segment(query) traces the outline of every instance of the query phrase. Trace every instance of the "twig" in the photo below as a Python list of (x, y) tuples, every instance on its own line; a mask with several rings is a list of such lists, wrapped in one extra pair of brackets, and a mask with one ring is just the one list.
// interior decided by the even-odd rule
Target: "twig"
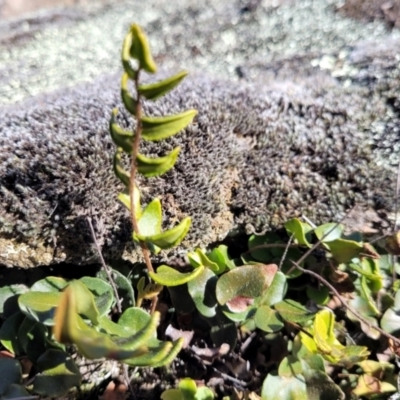
[[(139, 149), (139, 145), (141, 136), (142, 128), (141, 116), (142, 112), (141, 98), (139, 90), (139, 80), (140, 70), (138, 70), (134, 81), (137, 98), (136, 99), (136, 113), (135, 117), (137, 122), (136, 129), (134, 136), (134, 141), (132, 145), (132, 155), (130, 175), (129, 189), (130, 199), (130, 209), (133, 228), (134, 232), (139, 236), (139, 231), (138, 222), (136, 218), (135, 211), (134, 192), (136, 175), (137, 169), (136, 160), (138, 155)], [(149, 272), (153, 272), (154, 270), (151, 262), (149, 250), (144, 242), (139, 240), (140, 245), (142, 252), (147, 268)]]
[(295, 234), (292, 234), (287, 244), (283, 254), (280, 261), (279, 266), (279, 271), (281, 270), (283, 263), (286, 257), (290, 246), (292, 241), (293, 241), (294, 235)]
[(257, 334), (257, 332), (252, 332), (254, 333), (250, 334), (248, 338), (243, 343), (240, 348), (240, 352), (243, 353), (245, 352), (254, 338)]
[(123, 375), (125, 382), (128, 388), (132, 398), (135, 399), (136, 397), (134, 390), (131, 384), (131, 380), (129, 375), (128, 366), (127, 364), (122, 363)]
[(391, 339), (395, 343), (400, 346), (400, 340), (394, 336), (386, 332), (382, 329), (376, 326), (371, 325), (369, 321), (367, 320), (360, 314), (349, 305), (348, 305), (346, 301), (332, 285), (324, 278), (320, 275), (310, 270), (305, 269), (299, 266), (299, 263), (291, 260), (292, 264), (298, 269), (302, 272), (310, 275), (314, 277), (322, 283), (331, 290), (340, 301), (345, 308), (349, 311), (360, 321), (367, 325), (369, 328), (374, 329), (379, 332), (384, 336)]
[(90, 218), (88, 217), (87, 216), (87, 221), (89, 225), (94, 243), (95, 243), (100, 259), (102, 265), (108, 277), (110, 283), (113, 289), (116, 300), (118, 313), (120, 314), (122, 313), (121, 300), (119, 299), (117, 287), (116, 286), (110, 270), (104, 260), (100, 247), (98, 243), (92, 223)]

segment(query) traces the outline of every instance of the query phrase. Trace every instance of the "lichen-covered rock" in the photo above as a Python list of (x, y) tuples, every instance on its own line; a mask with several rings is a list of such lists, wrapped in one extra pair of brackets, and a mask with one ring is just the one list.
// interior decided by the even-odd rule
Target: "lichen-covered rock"
[[(168, 259), (196, 246), (205, 246), (222, 239), (230, 232), (263, 230), (278, 226), (289, 217), (305, 215), (317, 223), (342, 217), (346, 211), (357, 204), (357, 223), (364, 228), (388, 229), (392, 217), (399, 147), (399, 98), (400, 72), (396, 55), (400, 49), (400, 36), (377, 28), (375, 42), (353, 42), (368, 36), (372, 26), (357, 25), (350, 35), (343, 29), (350, 23), (333, 13), (330, 2), (296, 1), (276, 9), (267, 5), (245, 12), (240, 2), (224, 7), (218, 2), (197, 7), (186, 0), (182, 11), (189, 17), (202, 21), (202, 26), (172, 23), (178, 12), (165, 2), (159, 2), (169, 13), (164, 19), (148, 22), (151, 42), (153, 30), (160, 61), (176, 70), (177, 64), (192, 65), (194, 72), (179, 88), (161, 100), (146, 104), (145, 111), (151, 115), (162, 115), (192, 108), (199, 109), (198, 118), (186, 131), (162, 143), (143, 145), (143, 153), (161, 154), (178, 144), (183, 148), (177, 166), (164, 177), (142, 180), (140, 185), (145, 201), (155, 196), (161, 196), (166, 213), (165, 226), (172, 225), (188, 214), (193, 217), (193, 226), (187, 239), (179, 249), (162, 255), (162, 259)], [(23, 91), (7, 91), (13, 73), (12, 62), (2, 61), (0, 65), (10, 73), (3, 80), (9, 104), (0, 108), (0, 197), (0, 265), (28, 267), (59, 262), (88, 263), (98, 260), (86, 222), (88, 217), (94, 222), (97, 237), (106, 257), (123, 257), (134, 261), (138, 258), (131, 242), (129, 217), (115, 199), (121, 186), (111, 172), (111, 160), (114, 149), (107, 130), (110, 111), (117, 105), (121, 110), (120, 123), (130, 126), (132, 122), (123, 113), (119, 98), (119, 75), (104, 74), (90, 82), (44, 94), (15, 103), (17, 99), (27, 96)], [(322, 10), (307, 31), (293, 20), (293, 27), (309, 45), (302, 43), (295, 53), (282, 49), (286, 27), (277, 28), (290, 15), (295, 18), (294, 8), (304, 15), (315, 10), (317, 2)], [(13, 56), (31, 55), (30, 62), (36, 57), (30, 50), (35, 42), (47, 45), (45, 32), (13, 50), (6, 39), (3, 44)], [(75, 81), (78, 66), (93, 62), (93, 54), (86, 48), (76, 60), (66, 60), (74, 69), (70, 73)], [(307, 32), (317, 30), (324, 21), (336, 21), (338, 26), (329, 28), (318, 41)], [(190, 36), (200, 42), (191, 60), (182, 58), (195, 50), (186, 48)], [(156, 33), (156, 21), (165, 29), (167, 21), (172, 25), (164, 32), (165, 48)], [(109, 19), (102, 14), (87, 15), (82, 23), (92, 28), (95, 18)], [(64, 28), (72, 34), (84, 29), (75, 20)], [(260, 31), (267, 26), (277, 43), (269, 43)], [(21, 89), (30, 82), (33, 76), (20, 74)], [(81, 69), (86, 78), (99, 73), (87, 66)], [(41, 75), (36, 82), (35, 94), (45, 90)], [(108, 18), (124, 17), (120, 8), (115, 7)], [(49, 75), (52, 87), (60, 87), (59, 76)], [(211, 30), (212, 22), (221, 26), (220, 38)], [(333, 33), (337, 39), (325, 47)], [(262, 59), (259, 54), (276, 51)], [(160, 11), (152, 8), (153, 17)], [(198, 71), (203, 62), (205, 71)]]

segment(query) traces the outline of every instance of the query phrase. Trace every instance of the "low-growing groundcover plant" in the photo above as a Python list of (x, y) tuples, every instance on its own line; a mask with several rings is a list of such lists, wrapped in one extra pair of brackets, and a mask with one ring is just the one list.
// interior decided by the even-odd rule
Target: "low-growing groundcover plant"
[[(187, 126), (196, 115), (196, 110), (189, 110), (176, 115), (150, 117), (143, 115), (143, 101), (154, 101), (175, 88), (186, 75), (184, 71), (164, 80), (144, 85), (140, 83), (141, 73), (156, 73), (156, 67), (145, 35), (139, 26), (133, 25), (125, 38), (122, 53), (123, 75), (121, 81), (121, 95), (124, 106), (137, 124), (132, 132), (120, 126), (117, 110), (112, 111), (110, 133), (116, 147), (113, 170), (125, 188), (117, 198), (128, 209), (133, 228), (132, 238), (142, 252), (145, 265), (111, 269), (104, 263), (98, 274), (70, 281), (61, 277), (49, 276), (28, 287), (22, 284), (7, 285), (0, 288), (0, 311), (2, 319), (0, 330), (0, 399), (31, 399), (37, 395), (58, 398), (72, 392), (73, 398), (98, 398), (100, 392), (107, 399), (116, 398), (107, 383), (114, 379), (125, 380), (133, 398), (160, 398), (164, 400), (255, 399), (271, 400), (380, 399), (399, 399), (400, 395), (398, 384), (400, 345), (400, 308), (399, 281), (400, 267), (395, 258), (400, 252), (400, 236), (395, 234), (372, 245), (366, 242), (360, 233), (347, 234), (342, 224), (332, 223), (315, 226), (310, 222), (295, 218), (287, 222), (281, 232), (269, 232), (239, 240), (231, 247), (221, 243), (210, 249), (195, 249), (187, 255), (187, 266), (161, 265), (153, 266), (150, 255), (179, 245), (190, 228), (190, 215), (170, 229), (162, 230), (162, 209), (160, 199), (155, 199), (142, 207), (136, 176), (140, 174), (149, 179), (168, 172), (174, 165), (179, 154), (179, 147), (156, 159), (139, 153), (140, 140), (158, 141), (167, 139)], [(114, 372), (116, 364), (131, 367)], [(99, 383), (95, 373), (100, 368)]]

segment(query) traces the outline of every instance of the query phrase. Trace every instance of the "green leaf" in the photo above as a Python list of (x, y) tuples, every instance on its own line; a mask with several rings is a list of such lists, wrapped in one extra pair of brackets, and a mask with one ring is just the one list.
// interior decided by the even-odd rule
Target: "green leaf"
[(31, 361), (35, 364), (41, 355), (44, 354), (49, 347), (49, 342), (47, 341), (48, 331), (47, 327), (40, 323), (36, 322), (31, 328), (28, 333), (27, 337), (26, 350), (27, 355)]
[(207, 268), (203, 268), (203, 272), (194, 279), (188, 282), (188, 290), (195, 304), (198, 311), (204, 316), (208, 318), (213, 317), (216, 313), (217, 300), (215, 294), (215, 290), (218, 278), (211, 270)]
[(31, 291), (20, 295), (19, 300), (18, 300), (21, 311), (27, 316), (37, 321), (49, 326), (53, 325), (54, 323), (53, 319), (56, 307), (58, 306), (61, 296), (61, 292), (35, 292)]
[(76, 309), (77, 314), (82, 315), (90, 319), (93, 324), (98, 324), (98, 319), (100, 315), (99, 311), (97, 308), (94, 297), (92, 293), (89, 289), (86, 284), (87, 283), (93, 287), (96, 285), (93, 281), (94, 279), (102, 284), (106, 283), (98, 278), (84, 277), (79, 280), (74, 280), (69, 284), (69, 288), (73, 291), (75, 298)]
[[(118, 321), (118, 325), (122, 326), (125, 329), (131, 332), (131, 334), (138, 332), (143, 329), (149, 324), (151, 320), (151, 316), (147, 312), (140, 308), (136, 307), (131, 307), (124, 311), (124, 312), (121, 316)], [(154, 331), (153, 334), (154, 338), (156, 335), (156, 331)]]
[(302, 324), (314, 318), (315, 313), (308, 310), (303, 306), (299, 303), (290, 299), (286, 299), (274, 305), (275, 310), (277, 310), (283, 319), (290, 322), (298, 323)]
[(216, 291), (216, 296), (219, 304), (223, 305), (235, 297), (240, 296), (254, 298), (262, 295), (272, 282), (278, 268), (275, 264), (267, 265), (259, 264), (261, 265), (247, 265), (239, 267), (229, 271), (221, 276), (217, 282)]
[(65, 279), (53, 276), (49, 276), (36, 282), (31, 286), (30, 291), (41, 292), (51, 292), (55, 293), (59, 292), (65, 288), (68, 284), (69, 283)]
[(316, 304), (321, 305), (325, 305), (329, 302), (330, 298), (329, 290), (327, 287), (323, 286), (317, 288), (313, 286), (307, 285), (306, 293), (307, 293), (308, 298), (316, 303)]
[(155, 347), (150, 347), (146, 352), (139, 356), (132, 358), (128, 358), (124, 360), (124, 364), (125, 363), (131, 366), (142, 366), (140, 367), (162, 365), (164, 359), (168, 356), (171, 351), (173, 346), (172, 342), (163, 342)]
[(9, 358), (0, 358), (0, 395), (4, 395), (9, 389), (11, 384), (20, 384), (22, 381), (22, 372), (20, 363), (17, 360)]
[(183, 378), (179, 383), (179, 390), (181, 391), (182, 397), (185, 400), (193, 400), (195, 395), (197, 391), (197, 387), (196, 382), (189, 378)]
[(219, 265), (219, 272), (218, 274), (225, 272), (226, 268), (231, 269), (235, 268), (236, 266), (229, 256), (228, 251), (228, 247), (225, 245), (220, 245), (216, 248), (215, 248), (210, 252), (207, 255), (209, 259)]
[(130, 154), (132, 153), (132, 148), (134, 139), (134, 135), (132, 131), (128, 131), (121, 128), (117, 123), (115, 118), (118, 113), (118, 109), (113, 109), (111, 117), (109, 124), (109, 129), (112, 139), (116, 146), (122, 148), (125, 153)]
[[(140, 199), (140, 192), (136, 185), (134, 185), (134, 210), (136, 219), (138, 220), (141, 218), (142, 214)], [(130, 197), (127, 187), (124, 191), (118, 194), (117, 198), (129, 211), (131, 210)]]
[(138, 90), (140, 94), (149, 100), (155, 100), (163, 96), (172, 90), (187, 76), (188, 72), (186, 71), (182, 71), (172, 76), (163, 80), (153, 83), (144, 85), (145, 84), (139, 85)]
[(11, 384), (8, 389), (6, 393), (2, 396), (1, 395), (1, 400), (12, 400), (12, 399), (16, 400), (20, 399), (27, 400), (36, 400), (37, 396), (32, 396), (22, 385), (16, 384)]
[(182, 394), (181, 393), (179, 389), (166, 389), (161, 395), (161, 400), (183, 400)]
[(163, 358), (160, 362), (156, 363), (152, 362), (151, 366), (154, 368), (164, 366), (171, 364), (173, 360), (175, 360), (178, 354), (181, 350), (183, 345), (184, 340), (185, 339), (181, 338), (171, 343), (173, 344), (173, 345), (166, 357)]
[(136, 160), (137, 165), (137, 169), (139, 173), (146, 177), (152, 177), (159, 176), (165, 173), (171, 169), (174, 165), (178, 157), (180, 151), (180, 147), (176, 147), (167, 155), (162, 157), (152, 158), (145, 156), (141, 154), (138, 154)]
[[(349, 301), (349, 305), (355, 310), (359, 312), (368, 322), (368, 325), (362, 322), (352, 313), (348, 311), (346, 313), (347, 317), (352, 321), (361, 325), (361, 330), (369, 337), (376, 340), (380, 338), (381, 334), (377, 330), (372, 327), (378, 326), (378, 321), (376, 318), (378, 314), (374, 310), (366, 299), (360, 296), (357, 296)], [(382, 324), (383, 317), (381, 321)]]
[[(103, 315), (108, 314), (115, 303), (114, 293), (112, 288), (110, 284), (104, 280), (99, 278), (85, 276), (79, 279), (94, 296), (94, 303), (95, 307), (91, 309), (91, 313), (92, 317), (95, 318), (95, 315)], [(96, 319), (90, 319), (94, 324)], [(87, 314), (81, 313), (85, 315)]]
[(333, 313), (326, 309), (320, 311), (316, 314), (313, 327), (309, 331), (312, 337), (304, 332), (300, 332), (299, 334), (301, 341), (311, 353), (318, 353), (331, 363), (343, 365), (349, 368), (356, 363), (366, 359), (370, 353), (366, 347), (349, 345), (345, 346), (340, 343), (335, 336), (334, 331), (335, 318)]
[(128, 67), (124, 70), (130, 72), (126, 72), (122, 75), (121, 82), (121, 96), (123, 103), (125, 107), (131, 115), (136, 115), (137, 103), (136, 99), (135, 99), (130, 95), (128, 87), (129, 77), (131, 77), (131, 75), (136, 74), (136, 73), (137, 72), (130, 68), (130, 64), (128, 60), (124, 64)]
[(311, 247), (310, 240), (311, 233), (313, 229), (309, 224), (301, 222), (299, 219), (295, 218), (285, 222), (284, 226), (289, 235), (294, 235), (295, 242), (301, 245), (304, 245), (310, 248)]
[(159, 199), (153, 199), (147, 206), (142, 213), (142, 215), (138, 222), (138, 226), (141, 237), (147, 237), (159, 234), (161, 231), (162, 216), (162, 212), (161, 203)]
[(165, 139), (172, 136), (176, 134), (189, 125), (197, 114), (197, 110), (191, 109), (186, 111), (179, 114), (172, 115), (160, 117), (150, 117), (142, 116), (142, 136), (144, 140), (151, 141), (155, 141)]
[(173, 228), (158, 234), (150, 236), (138, 235), (134, 235), (134, 237), (151, 244), (159, 248), (164, 249), (168, 249), (179, 245), (186, 235), (190, 228), (191, 222), (191, 218), (186, 216), (179, 224)]
[(291, 378), (302, 373), (303, 369), (303, 367), (299, 359), (292, 355), (289, 355), (282, 360), (279, 366), (278, 373), (279, 377)]
[(220, 271), (220, 266), (216, 263), (210, 260), (204, 252), (200, 249), (196, 249), (195, 252), (188, 253), (187, 256), (192, 266), (196, 268), (197, 267), (201, 265), (202, 265), (209, 269), (216, 274), (220, 274), (224, 271)]
[[(138, 72), (138, 68), (132, 66), (131, 60), (131, 56), (130, 52), (132, 46), (133, 36), (131, 32), (127, 32), (129, 33), (125, 36), (123, 43), (121, 55), (122, 64), (126, 75), (127, 75), (127, 79), (129, 78), (133, 80), (136, 80)], [(140, 68), (139, 64), (137, 67)], [(131, 114), (135, 114), (134, 112)]]
[(258, 304), (263, 305), (272, 306), (277, 303), (283, 300), (286, 294), (287, 290), (287, 281), (286, 276), (282, 272), (278, 271), (275, 275), (271, 284), (267, 289), (264, 294), (259, 301)]
[(18, 312), (5, 320), (1, 326), (0, 331), (0, 339), (1, 343), (7, 350), (16, 355), (18, 355), (24, 351), (20, 343), (20, 339), (18, 333), (20, 327), (25, 317), (23, 313)]
[(330, 377), (324, 371), (320, 371), (308, 368), (303, 367), (303, 375), (306, 381), (308, 398), (310, 400), (321, 400), (330, 399), (341, 400), (345, 400), (345, 395), (338, 385), (336, 385)]
[(263, 383), (261, 395), (262, 400), (275, 400), (279, 399), (286, 400), (310, 400), (307, 393), (307, 385), (303, 376), (299, 375), (295, 377), (287, 378), (283, 378), (277, 375), (277, 373), (269, 373)]
[(152, 57), (150, 49), (147, 38), (145, 34), (141, 28), (137, 24), (133, 24), (130, 29), (130, 33), (132, 36), (132, 41), (130, 49), (130, 55), (139, 61), (140, 68), (144, 70), (149, 73), (156, 73), (157, 69), (156, 65)]
[(140, 340), (152, 334), (159, 321), (159, 313), (155, 313), (150, 321), (149, 325), (142, 331), (128, 338), (124, 338), (123, 342), (116, 343), (109, 335), (100, 332), (88, 326), (78, 314), (77, 309), (86, 307), (78, 304), (79, 294), (79, 286), (83, 284), (78, 281), (72, 283), (80, 283), (80, 285), (72, 285), (71, 283), (63, 293), (55, 317), (55, 325), (53, 331), (56, 340), (62, 343), (75, 343), (79, 351), (87, 358), (94, 359), (106, 357), (119, 360), (137, 356), (142, 354), (147, 351), (147, 347)]
[(19, 295), (29, 290), (25, 285), (19, 284), (14, 284), (12, 285), (8, 285), (0, 288), (0, 314), (7, 314), (2, 317), (8, 318), (7, 317), (13, 314), (19, 310), (18, 304), (17, 303)]
[(261, 305), (263, 306), (258, 307), (255, 316), (255, 321), (256, 327), (268, 333), (273, 332), (278, 332), (283, 328), (284, 324), (280, 318), (278, 312), (265, 305)]
[[(123, 300), (121, 305), (127, 305), (133, 307), (135, 306), (135, 296), (132, 284), (128, 278), (122, 273), (115, 269), (111, 269), (111, 275), (114, 282), (117, 287), (118, 294)], [(97, 277), (107, 282), (108, 282), (108, 277), (107, 273), (103, 270), (102, 270), (97, 273)]]
[(324, 242), (324, 244), (329, 250), (332, 254), (333, 257), (339, 264), (348, 262), (354, 258), (358, 256), (363, 249), (363, 245), (357, 242), (351, 240), (341, 239), (337, 239), (329, 242)]
[(204, 267), (201, 266), (197, 268), (190, 272), (182, 273), (166, 265), (162, 265), (158, 267), (156, 272), (149, 272), (149, 276), (157, 283), (166, 286), (175, 286), (182, 285), (196, 278), (204, 271)]
[(28, 337), (29, 332), (34, 326), (37, 322), (27, 317), (25, 317), (18, 327), (18, 334), (19, 343), (20, 347), (24, 353), (26, 353), (28, 341), (29, 341), (29, 335)]
[(228, 307), (222, 309), (224, 315), (232, 321), (235, 322), (242, 323), (242, 325), (240, 326), (246, 325), (246, 329), (249, 323), (250, 324), (254, 325), (254, 329), (250, 329), (250, 330), (254, 330), (256, 328), (255, 324), (251, 323), (255, 321), (251, 321), (249, 320), (253, 320), (257, 309), (257, 307), (253, 305), (248, 307), (247, 308), (247, 309), (243, 311), (239, 312), (235, 312), (227, 311)]
[(206, 319), (211, 327), (210, 335), (213, 343), (217, 347), (218, 347), (225, 343), (229, 345), (231, 349), (234, 349), (236, 344), (238, 334), (236, 324), (228, 319), (222, 312), (220, 309), (217, 309), (217, 313), (214, 317)]
[(335, 240), (340, 239), (343, 233), (344, 228), (343, 225), (335, 223), (329, 223), (318, 226), (314, 231), (319, 241), (321, 238), (323, 243), (331, 242)]
[(38, 367), (41, 372), (35, 377), (33, 384), (33, 390), (40, 395), (51, 397), (60, 397), (67, 393), (73, 386), (79, 386), (81, 382), (81, 378), (78, 367), (67, 353), (59, 350), (49, 349), (38, 359), (37, 364)]
[[(249, 238), (248, 243), (249, 251), (252, 258), (258, 261), (268, 264), (279, 264), (284, 256), (284, 261), (281, 268), (281, 271), (286, 274), (287, 278), (294, 278), (302, 274), (300, 270), (294, 269), (290, 260), (297, 261), (302, 255), (298, 248), (290, 248), (286, 251), (287, 244), (281, 240), (280, 236), (273, 232), (260, 236), (253, 235)], [(249, 263), (250, 260), (247, 258), (245, 263)]]
[(129, 189), (130, 183), (130, 174), (124, 170), (121, 164), (122, 149), (121, 148), (117, 148), (116, 152), (113, 159), (113, 169), (115, 174), (120, 181)]

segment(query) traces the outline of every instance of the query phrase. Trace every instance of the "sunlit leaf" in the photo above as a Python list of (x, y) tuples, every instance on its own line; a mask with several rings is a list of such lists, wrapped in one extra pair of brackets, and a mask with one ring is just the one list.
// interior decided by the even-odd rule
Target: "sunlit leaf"
[(278, 312), (265, 305), (260, 305), (262, 306), (258, 307), (255, 316), (255, 323), (257, 327), (265, 332), (277, 332), (283, 328), (284, 324), (280, 318)]
[(222, 306), (230, 300), (237, 296), (255, 298), (264, 294), (265, 290), (270, 286), (279, 267), (273, 264), (267, 265), (259, 264), (261, 265), (247, 265), (239, 267), (229, 271), (221, 276), (218, 280), (216, 288), (216, 296), (218, 301)]
[(50, 326), (54, 324), (53, 318), (54, 316), (55, 310), (59, 303), (61, 296), (61, 292), (35, 292), (31, 291), (25, 293), (20, 296), (18, 300), (21, 311), (26, 315), (31, 318), (46, 325)]
[(184, 284), (198, 277), (204, 271), (204, 267), (200, 266), (200, 267), (193, 270), (194, 271), (182, 273), (177, 270), (165, 265), (162, 265), (158, 267), (156, 272), (149, 272), (150, 277), (157, 283), (166, 286), (176, 286)]
[(188, 282), (188, 290), (195, 304), (197, 309), (203, 316), (208, 317), (213, 317), (216, 313), (217, 300), (215, 293), (216, 284), (218, 279), (216, 275), (208, 268), (203, 268), (203, 272), (194, 279)]
[(329, 223), (318, 226), (314, 231), (314, 232), (318, 239), (318, 240), (322, 240), (323, 243), (331, 242), (335, 240), (340, 239), (343, 233), (344, 228), (343, 225), (335, 223)]
[(122, 148), (125, 153), (131, 154), (133, 145), (134, 135), (132, 131), (128, 131), (121, 128), (116, 121), (116, 116), (118, 113), (118, 109), (113, 109), (111, 117), (109, 124), (109, 129), (112, 139), (116, 146)]
[(191, 252), (187, 254), (189, 261), (193, 267), (197, 267), (201, 265), (202, 265), (209, 269), (216, 274), (219, 274), (223, 271), (220, 271), (220, 266), (216, 263), (210, 260), (204, 252), (200, 249), (197, 249), (193, 252)]
[(138, 222), (138, 226), (141, 237), (146, 237), (156, 235), (161, 232), (162, 214), (161, 203), (159, 199), (153, 199), (147, 206), (143, 211), (141, 217)]
[(275, 304), (274, 307), (279, 313), (283, 319), (290, 322), (299, 323), (304, 323), (310, 320), (314, 317), (315, 313), (310, 311), (298, 302), (288, 299), (287, 299)]
[(142, 117), (142, 135), (143, 139), (150, 141), (155, 141), (165, 139), (178, 133), (192, 122), (193, 118), (197, 115), (197, 110), (191, 109), (186, 111), (179, 114), (171, 115), (160, 117)]
[[(82, 288), (85, 293), (86, 299), (85, 301), (87, 305), (85, 310), (83, 310), (78, 306), (78, 312), (86, 316), (91, 319), (92, 323), (96, 324), (96, 318), (100, 315), (104, 315), (109, 313), (115, 301), (113, 289), (109, 283), (99, 278), (86, 276), (79, 279), (79, 282), (82, 282), (89, 292), (91, 296)], [(83, 295), (79, 295), (78, 299), (83, 302)], [(94, 304), (90, 299), (94, 299)], [(90, 310), (88, 305), (90, 304)]]
[[(136, 185), (134, 185), (134, 211), (136, 219), (138, 220), (141, 218), (142, 214), (140, 199), (140, 192)], [(117, 198), (129, 211), (131, 210), (130, 197), (127, 187), (124, 191), (118, 194)]]
[(228, 253), (228, 247), (225, 245), (219, 245), (219, 246), (215, 248), (210, 252), (206, 256), (212, 261), (219, 265), (219, 273), (223, 273), (226, 269), (226, 268), (231, 269), (235, 268), (236, 266), (234, 262), (230, 257)]
[(58, 292), (62, 290), (68, 285), (68, 281), (63, 278), (53, 276), (49, 276), (36, 282), (31, 286), (30, 291), (45, 292)]
[(121, 82), (121, 97), (125, 107), (130, 113), (130, 114), (135, 115), (136, 113), (137, 105), (137, 101), (130, 95), (128, 85), (129, 81), (129, 77), (133, 75), (136, 75), (136, 71), (133, 70), (130, 66), (130, 61), (128, 60), (124, 62), (124, 64), (126, 66), (125, 70), (126, 72), (122, 75)]
[(152, 57), (148, 41), (146, 36), (142, 29), (136, 24), (132, 24), (130, 30), (132, 37), (132, 41), (130, 49), (130, 55), (139, 61), (140, 68), (144, 70), (149, 73), (156, 73), (157, 69), (156, 65)]
[(332, 254), (333, 257), (339, 264), (348, 262), (355, 257), (359, 255), (363, 248), (363, 244), (350, 240), (343, 239), (339, 238), (329, 242), (324, 242), (325, 245), (329, 250)]
[(283, 300), (286, 294), (287, 288), (287, 281), (286, 276), (282, 272), (278, 271), (275, 275), (272, 282), (263, 295), (259, 301), (260, 306), (262, 303), (263, 305), (272, 306), (277, 303)]
[(136, 160), (137, 165), (137, 169), (140, 173), (146, 177), (152, 177), (159, 176), (165, 173), (171, 169), (174, 165), (176, 161), (180, 151), (180, 147), (175, 147), (167, 156), (153, 158), (138, 154)]
[(126, 187), (127, 188), (129, 188), (130, 182), (130, 174), (124, 170), (124, 169), (121, 164), (122, 149), (121, 148), (117, 148), (113, 160), (113, 168), (114, 172), (117, 177)]
[(146, 242), (150, 243), (155, 246), (162, 249), (166, 249), (174, 247), (178, 245), (185, 237), (190, 228), (191, 222), (191, 217), (186, 217), (175, 227), (158, 234), (150, 236), (139, 235), (135, 235), (138, 239)]
[(153, 83), (149, 84), (145, 84), (139, 85), (138, 90), (140, 94), (149, 100), (155, 100), (163, 96), (172, 90), (187, 76), (188, 72), (186, 71), (180, 71), (180, 72), (170, 77), (160, 81)]
[(375, 309), (371, 307), (370, 303), (364, 298), (360, 296), (356, 296), (348, 302), (350, 306), (367, 320), (367, 324), (361, 321), (349, 311), (346, 313), (349, 319), (354, 322), (361, 325), (362, 331), (369, 337), (376, 340), (380, 338), (381, 334), (375, 329), (373, 329), (374, 326), (378, 326), (377, 314)]
[(310, 233), (313, 229), (309, 224), (301, 222), (299, 219), (295, 218), (285, 222), (284, 226), (287, 231), (289, 235), (294, 235), (295, 242), (299, 244), (307, 246), (307, 247), (311, 247), (310, 240)]
[(307, 392), (307, 385), (304, 378), (300, 375), (295, 377), (289, 378), (284, 378), (280, 377), (277, 373), (269, 373), (264, 381), (262, 388), (261, 394), (262, 400), (275, 400), (279, 399), (290, 400), (309, 400)]
[(4, 286), (0, 288), (0, 314), (3, 314), (2, 317), (7, 318), (19, 311), (18, 300), (19, 295), (28, 291), (28, 286), (21, 284), (13, 284), (11, 285)]

